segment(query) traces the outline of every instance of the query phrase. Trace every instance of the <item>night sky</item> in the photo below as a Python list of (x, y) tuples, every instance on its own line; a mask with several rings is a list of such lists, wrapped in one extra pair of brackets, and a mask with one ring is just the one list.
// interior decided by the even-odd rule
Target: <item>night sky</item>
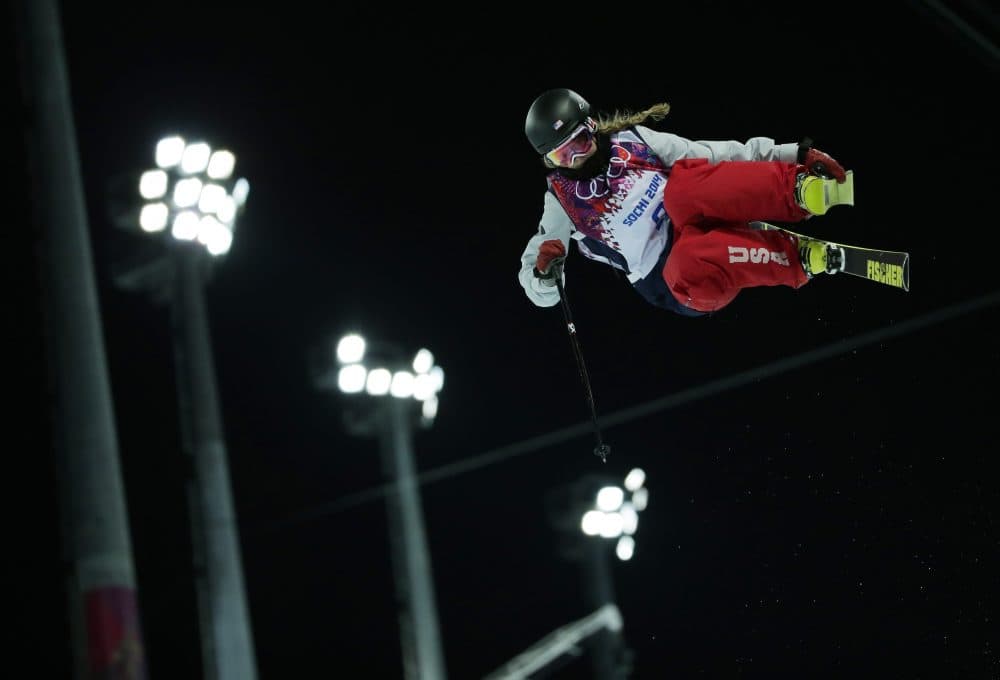
[[(314, 389), (306, 360), (312, 348), (347, 330), (432, 351), (446, 373), (438, 420), (414, 439), (418, 468), (434, 477), (421, 488), (448, 677), (480, 679), (553, 630), (589, 613), (579, 564), (563, 557), (549, 502), (559, 486), (595, 473), (621, 478), (634, 466), (646, 470), (651, 505), (641, 514), (634, 560), (613, 565), (613, 582), (636, 677), (806, 677), (995, 678), (1000, 676), (1000, 523), (995, 424), (1000, 365), (995, 249), (998, 145), (997, 62), (919, 1), (841, 13), (838, 5), (701, 2), (650, 6), (436, 9), (198, 3), (179, 10), (133, 3), (125, 10), (74, 3), (63, 9), (66, 52), (150, 678), (200, 678), (202, 669), (168, 311), (112, 283), (115, 230), (107, 216), (106, 186), (116, 174), (151, 165), (156, 139), (174, 131), (232, 149), (252, 189), (231, 250), (204, 289), (260, 677), (393, 678), (403, 675), (386, 522), (378, 444), (345, 432), (338, 397)], [(566, 288), (611, 455), (604, 465), (594, 455), (587, 406), (560, 309), (533, 307), (516, 281), (520, 252), (538, 224), (544, 189), (543, 170), (523, 134), (524, 117), (535, 95), (552, 87), (573, 87), (603, 112), (670, 102), (672, 113), (655, 127), (693, 139), (810, 138), (856, 174), (856, 207), (835, 209), (802, 228), (822, 238), (912, 253), (910, 293), (844, 275), (819, 277), (804, 288), (752, 288), (710, 318), (685, 318), (648, 306), (612, 269), (570, 253)], [(8, 590), (14, 592), (7, 660), (28, 660), (40, 677), (67, 677), (71, 667), (56, 495), (34, 229), (8, 8), (5, 37), (10, 122), (4, 136), (16, 179), (5, 237), (9, 277), (6, 474)], [(548, 677), (591, 677), (587, 651)], [(998, 45), (971, 1), (955, 7)], [(817, 349), (820, 357), (777, 371), (768, 367)], [(569, 429), (541, 448), (520, 443)]]

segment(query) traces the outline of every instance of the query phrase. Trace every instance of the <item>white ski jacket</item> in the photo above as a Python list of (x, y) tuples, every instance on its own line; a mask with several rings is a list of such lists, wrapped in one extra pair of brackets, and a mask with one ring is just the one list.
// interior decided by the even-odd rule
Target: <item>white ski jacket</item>
[[(638, 125), (612, 134), (612, 160), (606, 175), (580, 183), (564, 183), (562, 191), (572, 184), (576, 205), (568, 212), (551, 184), (544, 196), (544, 207), (537, 232), (530, 238), (522, 253), (518, 279), (527, 296), (536, 306), (549, 307), (559, 303), (558, 289), (534, 277), (534, 266), (541, 243), (550, 239), (560, 239), (568, 252), (571, 239), (576, 241), (579, 250), (585, 257), (608, 264), (624, 272), (630, 283), (637, 287), (647, 276), (660, 275), (655, 266), (661, 263), (670, 244), (669, 220), (663, 209), (663, 190), (668, 180), (669, 169), (675, 161), (687, 158), (706, 158), (713, 162), (739, 160), (771, 160), (795, 162), (799, 143), (776, 144), (772, 138), (756, 137), (743, 141), (692, 141), (671, 133), (660, 132)], [(581, 204), (589, 206), (581, 211)]]

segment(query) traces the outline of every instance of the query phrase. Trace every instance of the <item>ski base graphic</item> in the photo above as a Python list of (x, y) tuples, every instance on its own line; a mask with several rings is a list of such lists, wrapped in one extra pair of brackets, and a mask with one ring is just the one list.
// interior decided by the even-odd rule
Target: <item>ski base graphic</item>
[(910, 289), (910, 256), (908, 252), (867, 248), (828, 241), (805, 235), (765, 222), (754, 222), (750, 224), (754, 229), (777, 230), (799, 237), (823, 241), (840, 249), (843, 254), (843, 265), (839, 271), (854, 276), (870, 280), (906, 291)]

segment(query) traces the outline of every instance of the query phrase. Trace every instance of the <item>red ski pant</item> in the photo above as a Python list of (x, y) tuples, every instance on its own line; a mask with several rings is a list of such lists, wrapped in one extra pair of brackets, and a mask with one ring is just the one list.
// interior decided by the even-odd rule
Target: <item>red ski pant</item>
[(672, 293), (683, 304), (696, 310), (708, 312), (719, 310), (731, 302), (743, 288), (782, 285), (798, 288), (809, 281), (800, 263), (796, 239), (777, 231), (752, 230), (747, 223), (751, 221), (797, 222), (809, 215), (794, 201), (796, 174), (805, 170), (796, 164), (773, 161), (728, 161), (711, 164), (705, 159), (684, 159), (673, 164), (664, 192), (664, 206), (671, 220), (673, 244), (662, 273)]

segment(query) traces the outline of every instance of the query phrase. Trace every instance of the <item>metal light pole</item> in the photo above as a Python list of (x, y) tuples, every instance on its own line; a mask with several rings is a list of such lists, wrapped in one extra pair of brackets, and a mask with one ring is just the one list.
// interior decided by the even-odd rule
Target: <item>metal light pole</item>
[(620, 612), (615, 604), (607, 604), (581, 619), (563, 625), (506, 663), (501, 667), (485, 676), (482, 680), (527, 680), (564, 655), (578, 653), (578, 646), (589, 638), (603, 631), (617, 632), (621, 630), (623, 623)]
[(64, 556), (67, 563), (67, 592), (74, 663), (75, 678), (111, 677), (136, 680), (146, 677), (146, 665), (124, 493), (82, 185), (58, 7), (53, 0), (26, 0), (15, 4), (21, 80), (27, 106), (33, 115), (27, 150), (34, 169), (33, 209), (42, 237), (41, 275), (53, 412), (53, 428)]
[[(590, 608), (597, 608), (615, 604), (616, 600), (608, 548), (602, 541), (589, 540), (584, 543), (581, 568), (585, 598)], [(603, 680), (624, 680), (627, 676), (622, 660), (625, 651), (620, 630), (604, 629), (595, 633), (591, 643), (591, 661), (595, 679)]]
[[(557, 490), (551, 497), (556, 500), (552, 509), (552, 520), (564, 540), (564, 556), (578, 563), (581, 569), (583, 591), (588, 605), (593, 610), (615, 605), (616, 598), (611, 563), (611, 543), (614, 542), (614, 554), (622, 561), (630, 560), (634, 553), (639, 514), (648, 504), (648, 491), (645, 487), (645, 474), (639, 467), (628, 472), (622, 485), (605, 475), (590, 475)], [(630, 663), (620, 626), (596, 631), (590, 641), (591, 659), (594, 676), (600, 680), (621, 680), (627, 677)]]
[(178, 396), (184, 448), (194, 459), (195, 480), (189, 491), (189, 501), (192, 512), (199, 609), (201, 618), (203, 660), (206, 678), (225, 680), (251, 680), (257, 676), (241, 560), (236, 515), (232, 498), (226, 451), (214, 377), (215, 373), (202, 289), (203, 281), (198, 259), (209, 256), (191, 244), (175, 244), (176, 279), (171, 308), (178, 382)]
[(236, 217), (245, 202), (248, 186), (244, 179), (232, 180), (235, 157), (224, 149), (213, 152), (205, 142), (189, 143), (177, 136), (165, 138), (157, 144), (156, 167), (134, 178), (137, 195), (131, 199), (119, 195), (113, 209), (117, 226), (158, 235), (164, 242), (148, 261), (119, 272), (116, 281), (122, 288), (147, 291), (170, 304), (183, 449), (192, 457), (194, 478), (188, 490), (192, 518), (193, 553), (200, 621), (204, 677), (210, 680), (255, 680), (257, 673), (240, 553), (236, 516), (233, 503), (203, 290), (214, 256), (226, 254), (231, 244)]
[(352, 334), (339, 340), (334, 361), (327, 361), (329, 354), (322, 351), (315, 375), (316, 385), (322, 389), (335, 389), (350, 396), (356, 408), (345, 411), (345, 423), (352, 434), (378, 437), (384, 473), (395, 488), (386, 498), (392, 560), (399, 611), (399, 623), (404, 671), (406, 680), (442, 680), (446, 677), (435, 600), (430, 555), (425, 532), (413, 448), (413, 428), (415, 421), (425, 428), (430, 426), (437, 413), (437, 396), (443, 385), (443, 369), (434, 365), (432, 353), (422, 348), (412, 362), (412, 372), (399, 349), (389, 345), (370, 347), (360, 335)]

